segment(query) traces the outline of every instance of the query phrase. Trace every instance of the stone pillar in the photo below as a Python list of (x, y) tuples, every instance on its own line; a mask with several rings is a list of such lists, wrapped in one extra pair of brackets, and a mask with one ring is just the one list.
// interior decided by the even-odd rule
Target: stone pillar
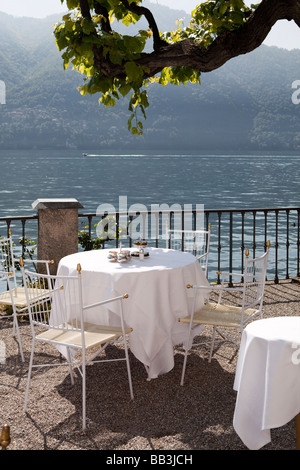
[(54, 260), (54, 265), (51, 265), (51, 274), (56, 274), (59, 261), (63, 257), (78, 251), (78, 209), (84, 207), (76, 200), (77, 199), (37, 199), (31, 206), (38, 211), (38, 234), (37, 253), (38, 259), (45, 260)]

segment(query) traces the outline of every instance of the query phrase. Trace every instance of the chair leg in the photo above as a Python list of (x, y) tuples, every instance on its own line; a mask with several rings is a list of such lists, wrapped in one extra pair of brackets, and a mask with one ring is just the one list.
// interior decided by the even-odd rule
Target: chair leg
[(69, 366), (69, 371), (71, 380), (71, 384), (74, 385), (74, 379), (73, 370), (72, 366), (71, 359), (70, 349), (68, 347), (67, 350), (67, 359)]
[(187, 361), (188, 349), (186, 349), (185, 352), (183, 366), (182, 372), (180, 385), (182, 386), (184, 384), (184, 380), (186, 365)]
[(192, 325), (191, 321), (188, 328), (188, 332), (187, 336), (186, 341), (183, 345), (185, 352), (183, 366), (181, 380), (180, 385), (183, 385), (186, 367), (188, 353), (189, 351), (193, 346), (191, 338), (192, 329)]
[(82, 429), (85, 430), (86, 428), (86, 361), (85, 354), (83, 351), (82, 364)]
[(24, 357), (23, 349), (22, 344), (21, 337), (18, 324), (17, 318), (15, 314), (14, 313), (13, 324), (13, 336), (17, 335), (17, 339), (19, 347), (21, 358), (22, 362), (25, 362)]
[(25, 396), (24, 405), (24, 412), (25, 412), (27, 408), (27, 404), (29, 392), (30, 383), (32, 370), (34, 353), (35, 345), (35, 340), (33, 339), (32, 343), (32, 347), (29, 365), (29, 367), (27, 381)]
[(209, 359), (209, 363), (211, 362), (213, 351), (215, 339), (216, 328), (214, 325), (213, 330), (211, 345)]
[(131, 372), (129, 358), (128, 350), (126, 340), (126, 338), (124, 338), (124, 344), (125, 354), (127, 369), (128, 378), (129, 384), (130, 394), (132, 401), (134, 398), (132, 382)]

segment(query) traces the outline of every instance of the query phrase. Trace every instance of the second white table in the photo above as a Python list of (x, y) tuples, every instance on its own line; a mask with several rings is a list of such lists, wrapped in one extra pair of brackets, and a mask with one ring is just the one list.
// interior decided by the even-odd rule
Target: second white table
[(262, 447), (271, 441), (270, 430), (284, 425), (300, 413), (300, 317), (276, 317), (255, 321), (248, 325), (243, 332), (236, 372), (234, 388), (238, 392), (237, 396), (233, 423), (236, 431), (244, 443), (249, 449), (256, 450)]

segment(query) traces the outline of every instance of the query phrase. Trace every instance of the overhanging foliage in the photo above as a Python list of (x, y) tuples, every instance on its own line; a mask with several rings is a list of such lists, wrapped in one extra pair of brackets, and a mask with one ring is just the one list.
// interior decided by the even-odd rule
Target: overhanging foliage
[[(300, 28), (300, 0), (264, 0), (256, 5), (246, 6), (243, 0), (208, 0), (195, 7), (191, 14), (192, 20), (186, 27), (179, 22), (175, 31), (161, 33), (150, 10), (142, 6), (142, 0), (61, 0), (62, 5), (65, 1), (69, 11), (55, 28), (54, 32), (57, 45), (62, 54), (65, 68), (70, 64), (85, 76), (83, 85), (80, 90), (83, 95), (100, 93), (100, 102), (107, 106), (113, 106), (120, 98), (130, 95), (129, 104), (130, 117), (128, 123), (128, 128), (134, 134), (142, 134), (143, 126), (138, 111), (146, 118), (146, 109), (149, 105), (147, 91), (147, 86), (155, 80), (162, 85), (171, 84), (200, 83), (200, 73), (215, 70), (232, 58), (252, 51), (262, 43), (275, 23), (280, 19), (294, 20)], [(122, 35), (113, 29), (114, 22), (121, 22), (126, 26), (137, 25), (137, 34)], [(147, 30), (138, 28), (138, 24), (142, 16), (146, 18), (149, 26)], [(150, 38), (154, 46), (150, 52), (144, 51)]]

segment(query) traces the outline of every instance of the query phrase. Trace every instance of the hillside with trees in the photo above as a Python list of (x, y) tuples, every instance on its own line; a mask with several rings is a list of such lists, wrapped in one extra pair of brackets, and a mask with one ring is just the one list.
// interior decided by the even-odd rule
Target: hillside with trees
[[(99, 104), (97, 96), (81, 96), (77, 89), (82, 83), (82, 75), (70, 69), (63, 71), (63, 61), (54, 41), (53, 24), (61, 19), (55, 16), (44, 19), (18, 18), (0, 12), (0, 80), (4, 81), (6, 88), (6, 104), (0, 105), (0, 138), (1, 148), (60, 148), (73, 147), (87, 151), (91, 149), (121, 151), (173, 151), (185, 153), (203, 151), (225, 151), (244, 152), (253, 150), (270, 151), (300, 150), (300, 106), (292, 103), (292, 83), (300, 78), (300, 49), (289, 51), (273, 47), (262, 46), (249, 54), (233, 59), (218, 70), (201, 74), (201, 84), (181, 86), (152, 84), (148, 91), (151, 100), (143, 135), (139, 136), (130, 135), (127, 128), (128, 104), (125, 100), (108, 109)], [(171, 30), (177, 18), (183, 17), (186, 13), (152, 4), (160, 29)]]

